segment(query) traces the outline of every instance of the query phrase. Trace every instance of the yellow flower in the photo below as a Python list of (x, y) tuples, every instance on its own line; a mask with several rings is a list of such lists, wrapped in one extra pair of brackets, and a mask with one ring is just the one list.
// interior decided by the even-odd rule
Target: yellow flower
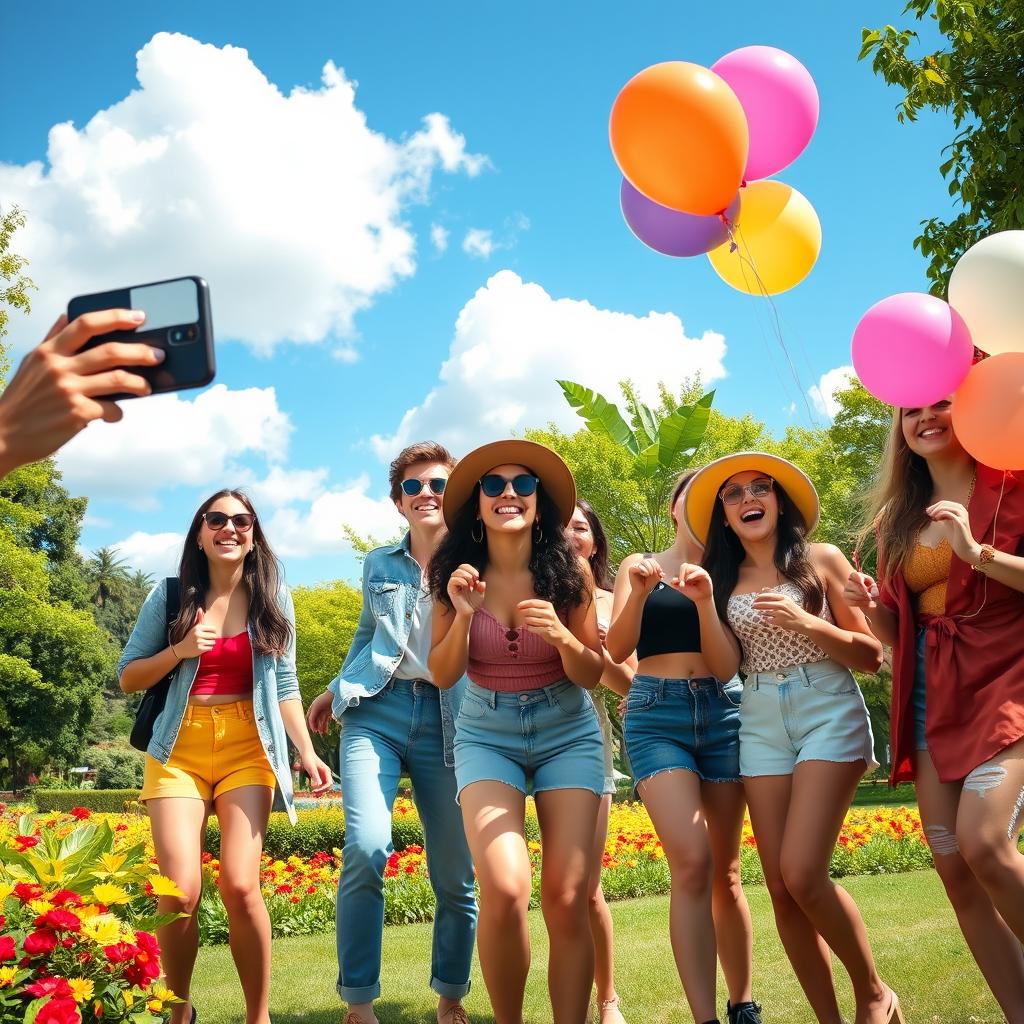
[(126, 854), (122, 853), (105, 853), (101, 854), (99, 859), (103, 866), (103, 871), (98, 871), (94, 872), (95, 876), (112, 875), (117, 873), (126, 860)]
[(174, 882), (165, 876), (158, 874), (154, 874), (148, 877), (148, 881), (152, 889), (154, 895), (161, 896), (170, 896), (179, 898), (183, 898), (184, 894)]
[(153, 1012), (160, 1012), (163, 1008), (163, 1004), (161, 1000), (157, 999), (150, 999), (146, 1005), (149, 1010)]
[(8, 966), (6, 967), (0, 967), (0, 988), (10, 986), (13, 982), (17, 972), (16, 968)]
[(103, 946), (116, 944), (121, 936), (121, 922), (113, 914), (105, 914), (90, 917), (82, 922), (82, 934), (97, 945)]
[(76, 1002), (80, 1004), (93, 997), (94, 989), (94, 984), (92, 980), (80, 977), (68, 979), (68, 984), (71, 990), (72, 996)]
[(28, 902), (28, 906), (35, 915), (39, 916), (44, 915), (53, 908), (53, 904), (49, 900), (43, 899), (33, 899)]
[(92, 892), (93, 899), (108, 906), (122, 904), (128, 904), (130, 901), (130, 897), (127, 891), (120, 886), (109, 883), (102, 883), (93, 887)]
[(13, 893), (14, 886), (4, 883), (0, 883), (0, 907), (2, 907), (7, 898)]
[(127, 1009), (132, 1009), (134, 1002), (134, 997), (129, 989), (124, 989), (121, 993), (124, 999), (125, 1003)]
[(150, 991), (153, 998), (158, 1000), (165, 1004), (169, 1002), (181, 1002), (171, 989), (159, 984), (155, 984)]

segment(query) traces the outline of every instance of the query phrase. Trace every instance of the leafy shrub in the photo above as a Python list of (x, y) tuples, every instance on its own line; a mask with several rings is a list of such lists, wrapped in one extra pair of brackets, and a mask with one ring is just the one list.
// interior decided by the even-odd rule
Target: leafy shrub
[(112, 813), (123, 813), (130, 802), (138, 800), (140, 793), (139, 789), (105, 790), (45, 790), (36, 788), (31, 794), (31, 798), (36, 808), (41, 812), (67, 812), (76, 807), (83, 807), (95, 812)]
[(86, 750), (85, 761), (96, 773), (96, 790), (119, 790), (142, 787), (144, 768), (144, 754), (124, 742), (94, 745)]

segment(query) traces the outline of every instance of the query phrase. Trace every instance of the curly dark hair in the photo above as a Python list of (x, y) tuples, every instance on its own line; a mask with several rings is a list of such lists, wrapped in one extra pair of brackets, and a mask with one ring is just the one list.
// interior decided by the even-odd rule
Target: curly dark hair
[[(820, 614), (825, 600), (825, 588), (811, 561), (805, 518), (781, 485), (775, 480), (774, 487), (780, 510), (776, 531), (775, 565), (781, 575), (800, 589), (805, 609), (813, 614)], [(747, 555), (742, 543), (733, 530), (727, 526), (722, 502), (716, 498), (710, 522), (706, 547), (702, 564), (713, 581), (715, 606), (720, 618), (726, 622), (728, 601), (738, 582), (740, 565)]]
[[(539, 525), (542, 534), (539, 541), (534, 531), (529, 567), (536, 596), (551, 603), (561, 613), (581, 605), (588, 599), (589, 589), (579, 558), (565, 534), (561, 513), (540, 484), (537, 490), (537, 515), (534, 526)], [(474, 539), (473, 532), (477, 519), (480, 487), (478, 483), (464, 506), (459, 510), (431, 560), (427, 572), (428, 587), (433, 597), (451, 610), (452, 604), (447, 592), (448, 582), (453, 572), (463, 563), (471, 564), (483, 575), (488, 564), (486, 530), (480, 543)]]
[(590, 503), (585, 498), (578, 498), (577, 507), (586, 518), (594, 540), (594, 549), (588, 560), (593, 574), (595, 586), (603, 590), (611, 590), (614, 584), (609, 571), (609, 548), (606, 534), (598, 516)]

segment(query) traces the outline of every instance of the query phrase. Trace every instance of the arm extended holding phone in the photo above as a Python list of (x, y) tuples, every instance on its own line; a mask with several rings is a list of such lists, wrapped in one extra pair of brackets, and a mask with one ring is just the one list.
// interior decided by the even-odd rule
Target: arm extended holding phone
[(0, 397), (0, 478), (19, 466), (52, 455), (93, 420), (116, 422), (124, 415), (114, 400), (202, 386), (212, 381), (215, 371), (212, 324), (207, 286), (201, 279), (192, 277), (73, 298), (67, 316), (60, 317), (40, 345), (27, 354)]

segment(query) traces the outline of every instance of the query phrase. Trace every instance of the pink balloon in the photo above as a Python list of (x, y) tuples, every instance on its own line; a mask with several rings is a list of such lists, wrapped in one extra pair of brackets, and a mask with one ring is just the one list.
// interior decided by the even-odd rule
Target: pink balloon
[(867, 390), (887, 404), (904, 408), (930, 405), (953, 393), (961, 384), (972, 366), (973, 346), (969, 330), (960, 315), (942, 299), (924, 293), (901, 293), (882, 300), (866, 311), (855, 329), (852, 344), (853, 363), (858, 376)]
[(711, 69), (728, 83), (740, 100), (749, 125), (749, 154), (744, 180), (751, 181), (771, 176), (794, 161), (809, 143), (817, 124), (819, 115), (819, 99), (814, 80), (803, 64), (786, 52), (771, 46), (753, 45), (734, 50), (718, 60)]

